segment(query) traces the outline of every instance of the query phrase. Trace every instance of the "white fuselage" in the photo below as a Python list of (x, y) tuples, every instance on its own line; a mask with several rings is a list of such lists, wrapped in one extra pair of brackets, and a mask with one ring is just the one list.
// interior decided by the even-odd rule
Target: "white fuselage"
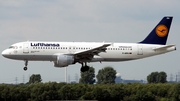
[(176, 49), (175, 45), (166, 45), (166, 43), (168, 36), (171, 24), (173, 17), (169, 16), (165, 16), (167, 17), (163, 17), (163, 18), (149, 34), (144, 40), (138, 43), (121, 43), (89, 42), (55, 42), (31, 41), (15, 43), (7, 49), (2, 52), (2, 55), (7, 58), (18, 60), (23, 60), (25, 61), (25, 65), (24, 70), (27, 70), (28, 61), (50, 61), (54, 62), (54, 66), (57, 67), (65, 67), (73, 64), (78, 63), (82, 64), (81, 71), (82, 72), (88, 71), (89, 70), (89, 66), (87, 66), (87, 62), (98, 62), (107, 61), (112, 62), (125, 61), (139, 59), (156, 55), (166, 53), (171, 51), (176, 50)]
[[(12, 45), (10, 48), (3, 51), (2, 54), (4, 56), (11, 59), (21, 60), (36, 61), (56, 61), (57, 59), (57, 55), (62, 54), (74, 54), (77, 52), (79, 52), (87, 50), (92, 49), (106, 43), (94, 42), (41, 42), (37, 41), (37, 42), (32, 41), (28, 41), (26, 42), (20, 42)], [(107, 47), (105, 52), (101, 52), (97, 55), (93, 55), (95, 56), (90, 60), (85, 60), (83, 61), (89, 62), (108, 61), (116, 62), (117, 61), (122, 61), (138, 59), (147, 57), (155, 55), (161, 54), (172, 51), (176, 49), (176, 47), (174, 46), (168, 48), (157, 50), (154, 49), (162, 47), (168, 46), (166, 45), (144, 44), (136, 43), (112, 43), (111, 45)]]

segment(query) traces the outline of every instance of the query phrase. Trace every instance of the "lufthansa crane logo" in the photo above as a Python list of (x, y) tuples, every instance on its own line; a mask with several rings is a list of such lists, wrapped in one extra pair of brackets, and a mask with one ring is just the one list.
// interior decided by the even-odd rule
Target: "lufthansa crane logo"
[(160, 37), (165, 37), (166, 36), (168, 32), (168, 28), (164, 25), (158, 25), (156, 28), (156, 34)]

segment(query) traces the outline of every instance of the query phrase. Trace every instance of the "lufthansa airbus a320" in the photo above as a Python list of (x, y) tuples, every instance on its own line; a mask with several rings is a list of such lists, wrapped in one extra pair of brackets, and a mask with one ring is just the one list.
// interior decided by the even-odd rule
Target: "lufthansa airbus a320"
[(161, 54), (176, 50), (176, 49), (175, 45), (166, 45), (166, 43), (169, 33), (171, 24), (173, 17), (169, 16), (166, 16), (160, 21), (144, 40), (140, 42), (134, 43), (117, 43), (95, 42), (53, 42), (37, 41), (33, 41), (19, 42), (12, 45), (7, 49), (2, 52), (2, 55), (7, 58), (12, 59), (19, 60), (23, 60), (25, 63), (25, 67), (22, 69), (27, 70), (28, 61), (51, 61), (53, 62), (55, 67), (63, 67), (77, 63), (78, 63), (82, 64), (81, 71), (82, 72), (86, 72), (89, 68), (89, 66), (87, 66), (87, 63), (92, 62), (107, 62), (105, 61), (112, 62), (127, 61), (132, 60), (139, 59), (152, 56)]

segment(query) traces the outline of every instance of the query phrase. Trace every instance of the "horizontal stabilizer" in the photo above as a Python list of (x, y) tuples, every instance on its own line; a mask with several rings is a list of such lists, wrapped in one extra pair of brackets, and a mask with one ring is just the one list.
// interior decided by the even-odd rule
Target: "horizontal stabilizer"
[(157, 48), (152, 49), (154, 50), (163, 50), (167, 49), (171, 47), (174, 47), (176, 45), (167, 45), (165, 46), (159, 47)]

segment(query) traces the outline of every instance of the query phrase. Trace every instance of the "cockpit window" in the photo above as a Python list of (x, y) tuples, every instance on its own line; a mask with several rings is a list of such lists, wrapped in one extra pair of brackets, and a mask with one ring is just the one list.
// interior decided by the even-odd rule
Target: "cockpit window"
[(16, 46), (10, 46), (9, 49), (18, 49), (18, 47)]
[(9, 49), (14, 49), (15, 47), (14, 46), (10, 46)]

